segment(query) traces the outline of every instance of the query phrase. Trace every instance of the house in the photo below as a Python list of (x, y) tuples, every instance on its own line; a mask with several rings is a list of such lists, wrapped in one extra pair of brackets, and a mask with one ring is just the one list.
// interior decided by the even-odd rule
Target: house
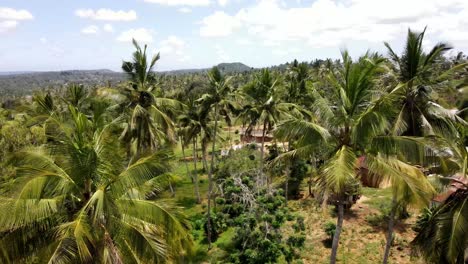
[[(263, 131), (261, 130), (254, 130), (250, 131), (244, 130), (240, 132), (240, 138), (242, 142), (253, 143), (262, 143), (263, 135)], [(271, 142), (273, 139), (273, 135), (269, 134), (271, 133), (266, 133), (264, 137), (264, 142)]]

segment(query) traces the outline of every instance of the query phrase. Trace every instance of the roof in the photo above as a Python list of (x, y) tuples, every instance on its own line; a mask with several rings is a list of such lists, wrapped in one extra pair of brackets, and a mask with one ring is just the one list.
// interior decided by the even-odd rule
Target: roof
[[(257, 137), (261, 138), (263, 135), (263, 131), (261, 130), (253, 130), (251, 131), (249, 136), (256, 137)], [(266, 132), (265, 137), (269, 137), (272, 138), (273, 136), (271, 134), (267, 133)], [(240, 130), (240, 135), (245, 135), (246, 130), (242, 130), (241, 132)]]

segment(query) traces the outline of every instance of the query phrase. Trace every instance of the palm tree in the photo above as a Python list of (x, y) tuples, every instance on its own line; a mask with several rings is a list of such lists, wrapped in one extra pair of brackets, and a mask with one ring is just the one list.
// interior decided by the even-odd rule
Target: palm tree
[[(379, 181), (389, 182), (391, 184), (392, 194), (391, 212), (389, 216), (388, 229), (386, 240), (386, 244), (384, 252), (383, 263), (387, 264), (393, 240), (393, 232), (395, 217), (396, 213), (400, 206), (406, 206), (409, 204), (422, 208), (428, 205), (435, 192), (435, 190), (420, 169), (401, 161), (394, 157), (386, 157), (380, 162), (373, 162), (371, 170), (380, 172)], [(382, 157), (378, 156), (373, 158), (379, 159)]]
[(282, 120), (291, 117), (293, 114), (300, 115), (295, 104), (291, 103), (286, 103), (279, 100), (278, 91), (276, 91), (278, 80), (274, 78), (268, 69), (264, 69), (261, 73), (256, 76), (254, 80), (243, 88), (242, 95), (243, 99), (245, 102), (244, 108), (239, 117), (242, 119), (248, 124), (245, 133), (248, 134), (252, 132), (258, 125), (262, 126), (261, 157), (261, 170), (263, 170), (264, 162), (264, 152), (265, 138), (266, 134), (274, 128), (274, 126)]
[(294, 60), (289, 70), (287, 77), (286, 77), (289, 84), (286, 88), (287, 88), (286, 101), (287, 102), (298, 104), (302, 106), (309, 105), (311, 101), (308, 95), (307, 81), (309, 81), (311, 77), (308, 63), (304, 62), (300, 63), (296, 60)]
[(154, 66), (160, 57), (158, 52), (149, 62), (146, 54), (147, 46), (142, 49), (134, 39), (133, 44), (136, 50), (133, 54), (133, 61), (124, 61), (122, 64), (123, 71), (129, 76), (131, 88), (127, 88), (123, 91), (127, 99), (122, 106), (124, 111), (130, 110), (131, 112), (127, 125), (120, 138), (128, 144), (128, 154), (131, 158), (130, 163), (137, 159), (142, 155), (156, 149), (158, 145), (165, 141), (168, 142), (175, 142), (175, 128), (173, 120), (177, 111), (184, 107), (182, 104), (176, 100), (166, 98), (158, 97), (154, 94), (156, 86), (156, 77), (153, 71)]
[(228, 105), (232, 103), (228, 95), (231, 93), (231, 88), (229, 85), (230, 78), (226, 78), (217, 67), (214, 67), (209, 71), (208, 76), (210, 87), (210, 93), (205, 94), (197, 101), (203, 106), (201, 106), (205, 111), (213, 109), (214, 119), (214, 124), (212, 136), (212, 145), (211, 164), (208, 170), (208, 178), (209, 186), (207, 198), (208, 199), (207, 214), (207, 236), (209, 247), (210, 249), (211, 247), (211, 198), (213, 186), (212, 179), (215, 161), (215, 146), (217, 138), (218, 123), (219, 119), (220, 109), (226, 109)]
[(433, 101), (431, 97), (432, 87), (439, 85), (455, 72), (466, 67), (466, 64), (460, 64), (443, 73), (437, 66), (443, 54), (453, 48), (445, 43), (438, 43), (426, 54), (423, 49), (423, 42), (426, 29), (419, 33), (409, 29), (405, 46), (402, 55), (398, 56), (393, 50), (388, 43), (385, 43), (392, 65), (393, 70), (398, 78), (400, 84), (390, 92), (390, 95), (395, 97), (400, 107), (392, 130), (394, 134), (412, 136), (422, 136), (430, 134), (441, 134), (454, 133), (452, 123), (462, 121), (456, 114)]
[(72, 84), (67, 87), (67, 95), (64, 99), (67, 103), (75, 107), (80, 108), (81, 104), (87, 99), (88, 94), (85, 88), (82, 84)]
[(180, 132), (182, 140), (181, 139), (182, 148), (184, 151), (184, 146), (192, 143), (193, 151), (193, 163), (194, 161), (193, 180), (195, 189), (195, 193), (197, 198), (197, 203), (201, 203), (201, 199), (199, 189), (199, 184), (197, 166), (197, 139), (202, 133), (205, 128), (200, 120), (202, 119), (200, 112), (196, 105), (194, 101), (190, 100), (188, 104), (188, 108), (186, 109), (185, 113), (181, 114), (178, 118), (180, 126)]
[(50, 263), (145, 263), (165, 261), (177, 258), (189, 250), (191, 243), (186, 220), (175, 208), (147, 199), (163, 188), (163, 174), (169, 170), (169, 152), (161, 150), (139, 159), (126, 168), (122, 164), (118, 143), (113, 136), (113, 128), (119, 121), (117, 120), (103, 127), (99, 127), (91, 120), (73, 106), (69, 106), (69, 123), (57, 122), (56, 140), (51, 144), (42, 147), (24, 150), (16, 153), (11, 161), (17, 168), (17, 176), (14, 181), (14, 187), (0, 197), (0, 210), (12, 213), (0, 215), (1, 248), (0, 257), (2, 263), (30, 261), (35, 257)]
[(276, 131), (276, 136), (281, 139), (295, 140), (295, 149), (279, 157), (285, 158), (297, 156), (309, 158), (316, 154), (319, 149), (326, 149), (330, 151), (324, 155), (325, 162), (321, 169), (320, 186), (332, 193), (331, 202), (335, 204), (338, 212), (336, 229), (333, 239), (330, 263), (336, 263), (337, 251), (343, 223), (345, 205), (348, 203), (347, 192), (350, 186), (357, 182), (356, 166), (358, 155), (365, 155), (370, 173), (377, 175), (381, 175), (394, 181), (404, 181), (410, 193), (419, 193), (421, 181), (415, 180), (415, 171), (413, 167), (396, 158), (398, 153), (394, 150), (400, 145), (413, 143), (410, 138), (383, 136), (390, 126), (389, 119), (393, 115), (390, 111), (392, 103), (387, 97), (375, 97), (377, 89), (376, 81), (382, 72), (384, 59), (377, 54), (368, 53), (354, 63), (346, 51), (342, 55), (344, 64), (328, 74), (328, 80), (334, 91), (332, 98), (336, 103), (332, 105), (317, 92), (312, 93), (316, 99), (311, 110), (316, 114), (316, 120), (309, 121), (297, 119), (283, 122)]

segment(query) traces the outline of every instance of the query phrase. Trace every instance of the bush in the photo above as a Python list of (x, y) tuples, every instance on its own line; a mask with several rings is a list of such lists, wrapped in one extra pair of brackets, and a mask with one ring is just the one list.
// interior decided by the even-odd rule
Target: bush
[[(211, 217), (210, 215), (211, 221), (210, 229), (211, 231), (211, 241), (213, 242), (217, 240), (220, 234), (226, 230), (227, 226), (224, 215), (221, 213), (211, 213)], [(207, 236), (208, 226), (208, 221), (207, 223), (206, 218), (205, 216), (203, 225), (205, 236)]]
[(303, 247), (305, 242), (306, 237), (302, 234), (300, 235), (293, 235), (288, 238), (287, 243), (289, 245), (293, 247)]
[(429, 221), (432, 217), (434, 212), (437, 207), (432, 207), (434, 208), (424, 208), (420, 215), (419, 215), (415, 224), (412, 228), (415, 232), (421, 232), (427, 225)]
[(328, 235), (328, 239), (332, 241), (336, 230), (336, 224), (334, 222), (328, 221), (330, 222), (326, 222), (323, 227), (324, 232)]

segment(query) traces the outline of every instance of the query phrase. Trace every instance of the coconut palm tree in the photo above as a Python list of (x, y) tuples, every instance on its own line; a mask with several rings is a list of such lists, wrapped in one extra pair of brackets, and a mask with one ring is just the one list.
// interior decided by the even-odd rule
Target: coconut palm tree
[[(211, 198), (213, 186), (212, 178), (214, 170), (215, 158), (215, 147), (217, 139), (219, 117), (221, 109), (227, 109), (227, 106), (232, 104), (230, 96), (232, 92), (229, 84), (231, 77), (226, 78), (217, 67), (213, 67), (208, 73), (210, 89), (209, 93), (203, 94), (198, 100), (203, 112), (208, 113), (212, 111), (214, 118), (214, 124), (212, 136), (212, 146), (211, 163), (208, 169), (208, 179), (209, 185), (207, 199), (208, 199), (207, 214), (207, 230), (208, 228), (207, 237), (209, 246), (211, 249)], [(208, 116), (206, 114), (202, 116)]]
[(133, 44), (136, 50), (133, 54), (133, 61), (123, 61), (122, 66), (123, 71), (129, 76), (129, 81), (130, 87), (126, 87), (122, 92), (127, 98), (122, 105), (124, 112), (130, 111), (127, 124), (120, 138), (128, 144), (128, 154), (131, 158), (130, 163), (146, 153), (156, 149), (165, 142), (175, 142), (175, 126), (173, 120), (176, 116), (176, 112), (184, 106), (176, 100), (156, 96), (155, 89), (157, 87), (156, 78), (153, 68), (160, 57), (159, 53), (155, 55), (149, 60), (146, 52), (147, 46), (142, 49), (134, 39)]
[(296, 155), (309, 159), (321, 149), (329, 150), (324, 156), (325, 162), (320, 171), (320, 186), (332, 193), (331, 202), (336, 205), (338, 213), (336, 229), (333, 239), (330, 263), (336, 263), (336, 259), (339, 241), (343, 224), (344, 208), (348, 203), (347, 193), (350, 187), (357, 182), (357, 156), (365, 155), (368, 166), (370, 172), (376, 175), (383, 175), (393, 181), (404, 181), (410, 193), (419, 193), (421, 179), (416, 180), (415, 169), (397, 158), (396, 148), (400, 145), (413, 143), (410, 138), (383, 137), (390, 126), (389, 119), (392, 115), (390, 108), (393, 102), (386, 97), (376, 97), (377, 91), (376, 82), (383, 70), (384, 59), (377, 54), (368, 53), (355, 62), (351, 58), (345, 50), (342, 55), (344, 64), (328, 74), (328, 80), (335, 93), (331, 96), (336, 103), (332, 104), (318, 93), (313, 93), (316, 100), (310, 110), (316, 114), (316, 119), (310, 121), (299, 119), (288, 120), (282, 123), (275, 133), (279, 139), (295, 140), (295, 149), (280, 156), (280, 158), (294, 157)]
[(17, 168), (17, 174), (12, 187), (0, 197), (0, 210), (11, 214), (0, 214), (0, 259), (2, 263), (14, 263), (27, 262), (36, 258), (52, 263), (141, 263), (159, 262), (177, 258), (189, 250), (191, 243), (186, 220), (174, 207), (147, 199), (163, 188), (163, 174), (169, 170), (169, 152), (161, 150), (138, 160), (126, 168), (122, 163), (118, 143), (112, 135), (118, 120), (104, 126), (100, 127), (73, 106), (69, 106), (68, 123), (57, 121), (56, 141), (43, 147), (28, 149), (15, 153), (11, 161)]
[(298, 106), (292, 103), (287, 103), (280, 100), (279, 92), (277, 90), (278, 79), (273, 76), (268, 69), (263, 69), (255, 78), (252, 82), (245, 86), (243, 88), (241, 95), (244, 101), (243, 109), (239, 116), (247, 125), (245, 133), (250, 134), (259, 124), (262, 128), (262, 139), (260, 149), (261, 153), (260, 157), (261, 161), (261, 170), (263, 170), (264, 162), (265, 137), (267, 133), (273, 130), (274, 126), (284, 119), (292, 117), (295, 114), (299, 116)]
[(431, 96), (432, 90), (446, 80), (450, 76), (457, 71), (466, 67), (466, 64), (460, 64), (443, 73), (437, 66), (443, 54), (453, 48), (445, 43), (438, 43), (426, 54), (423, 49), (423, 42), (426, 29), (421, 32), (415, 32), (410, 29), (408, 31), (406, 42), (402, 55), (398, 56), (393, 50), (388, 43), (385, 43), (393, 69), (400, 83), (390, 91), (390, 95), (396, 97), (399, 107), (399, 111), (396, 116), (393, 128), (393, 133), (399, 135), (418, 136), (422, 136), (430, 134), (441, 134), (454, 133), (453, 127), (453, 123), (463, 121), (454, 112), (447, 109), (436, 103)]
[[(401, 161), (394, 156), (392, 156), (383, 158), (380, 162), (370, 162), (370, 171), (379, 172), (378, 179), (381, 182), (391, 183), (392, 197), (391, 209), (389, 217), (387, 236), (383, 259), (384, 264), (388, 263), (388, 259), (390, 255), (391, 246), (393, 241), (393, 231), (396, 213), (400, 206), (404, 206), (411, 205), (423, 208), (429, 204), (431, 199), (435, 193), (435, 190), (420, 169), (407, 163)], [(381, 155), (373, 156), (372, 159), (382, 159)]]
[[(197, 166), (197, 142), (198, 138), (203, 132), (206, 128), (200, 120), (202, 119), (199, 109), (194, 101), (190, 100), (187, 105), (188, 106), (185, 112), (178, 116), (180, 130), (180, 134), (182, 139), (181, 143), (184, 150), (184, 145), (188, 145), (192, 142), (193, 156), (194, 167), (193, 174), (193, 180), (195, 189), (195, 193), (197, 198), (197, 203), (201, 203), (201, 199), (199, 191), (199, 184)], [(201, 140), (205, 142), (208, 140)], [(206, 144), (203, 145), (206, 146)], [(203, 148), (206, 149), (206, 147)]]
[(298, 104), (302, 106), (309, 105), (311, 101), (308, 95), (307, 83), (311, 78), (310, 70), (308, 63), (304, 62), (300, 63), (296, 60), (294, 60), (289, 69), (286, 79), (288, 81), (286, 98), (285, 101), (288, 102)]

